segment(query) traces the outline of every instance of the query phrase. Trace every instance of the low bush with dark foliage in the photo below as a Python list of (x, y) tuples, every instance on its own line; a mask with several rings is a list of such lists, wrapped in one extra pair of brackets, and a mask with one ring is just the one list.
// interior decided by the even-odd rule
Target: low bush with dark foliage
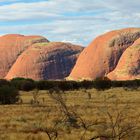
[(20, 90), (28, 91), (31, 90), (35, 89), (35, 88), (39, 90), (49, 90), (53, 88), (59, 88), (59, 89), (64, 91), (67, 90), (77, 90), (82, 88), (87, 89), (96, 88), (98, 90), (104, 90), (108, 89), (112, 87), (123, 87), (124, 89), (128, 88), (133, 90), (134, 89), (138, 89), (139, 86), (140, 88), (140, 80), (122, 81), (112, 81), (105, 77), (103, 78), (97, 78), (96, 80), (92, 81), (85, 80), (83, 81), (54, 81), (48, 80), (34, 81), (30, 79), (13, 79), (11, 82), (12, 84)]
[(133, 89), (137, 90), (140, 86), (140, 80), (132, 80), (134, 81), (128, 80), (130, 81), (125, 81), (123, 84), (124, 89), (129, 90), (135, 90)]
[(4, 79), (0, 79), (0, 87), (6, 85), (10, 85), (10, 82)]
[(0, 87), (0, 104), (12, 104), (16, 103), (19, 99), (19, 93), (17, 89), (15, 87), (7, 85), (4, 85)]
[(52, 81), (42, 80), (40, 81), (36, 81), (36, 88), (40, 90), (48, 90), (54, 87), (57, 87), (57, 81)]
[(111, 86), (111, 81), (109, 79), (105, 78), (103, 79), (97, 78), (94, 82), (94, 87), (98, 90), (105, 90), (111, 88), (112, 84)]
[(105, 77), (103, 78), (98, 78), (94, 81), (90, 81), (86, 80), (82, 81), (57, 81), (45, 80), (35, 81), (31, 79), (17, 78), (12, 79), (11, 81), (7, 81), (3, 79), (0, 80), (0, 87), (3, 86), (7, 85), (8, 86), (12, 86), (19, 90), (28, 91), (30, 91), (34, 89), (43, 90), (48, 90), (58, 88), (61, 90), (65, 91), (66, 90), (71, 90), (86, 89), (96, 88), (98, 90), (104, 90), (108, 89), (112, 87), (123, 87), (124, 89), (131, 90), (137, 90), (140, 86), (140, 80), (121, 81), (111, 81), (107, 78)]
[(19, 78), (15, 78), (11, 80), (11, 85), (15, 87), (19, 90), (28, 91), (30, 91), (36, 88), (36, 86), (34, 80), (30, 79)]
[(21, 84), (20, 90), (26, 91), (30, 91), (34, 89), (35, 89), (36, 86), (35, 85), (34, 81), (28, 80), (23, 80)]

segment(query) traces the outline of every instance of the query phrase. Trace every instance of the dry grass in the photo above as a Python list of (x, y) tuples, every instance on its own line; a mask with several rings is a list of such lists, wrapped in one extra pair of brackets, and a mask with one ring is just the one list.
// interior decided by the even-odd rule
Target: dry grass
[[(139, 118), (140, 110), (140, 99), (139, 90), (135, 91), (126, 91), (121, 88), (114, 88), (116, 89), (111, 89), (104, 91), (97, 91), (94, 89), (89, 90), (69, 91), (65, 92), (62, 96), (70, 112), (74, 112), (80, 119), (77, 116), (77, 121), (78, 127), (71, 126), (66, 122), (64, 120), (64, 115), (62, 110), (60, 110), (60, 105), (54, 100), (49, 96), (48, 91), (39, 91), (39, 95), (38, 99), (39, 101), (39, 105), (35, 104), (30, 104), (33, 97), (31, 92), (21, 92), (20, 94), (24, 104), (14, 105), (0, 105), (0, 140), (45, 140), (49, 139), (47, 134), (49, 133), (53, 140), (58, 134), (57, 139), (68, 140), (78, 140), (83, 139), (87, 140), (97, 136), (106, 136), (110, 137), (112, 135), (112, 125), (110, 115), (112, 116), (113, 122), (117, 120), (117, 115), (121, 113), (121, 117), (118, 120), (120, 127), (124, 128), (129, 126), (131, 123), (136, 129), (134, 132), (132, 131), (129, 132), (130, 136), (126, 135), (121, 139), (128, 140), (140, 140), (140, 122)], [(115, 127), (115, 133), (117, 134), (119, 131), (117, 124)], [(83, 128), (82, 121), (86, 124), (87, 129)], [(109, 138), (112, 140), (118, 140), (118, 138)]]

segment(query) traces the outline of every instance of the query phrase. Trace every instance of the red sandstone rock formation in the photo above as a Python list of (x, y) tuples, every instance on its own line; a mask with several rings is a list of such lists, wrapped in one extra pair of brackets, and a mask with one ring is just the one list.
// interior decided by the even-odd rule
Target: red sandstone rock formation
[[(69, 75), (67, 79), (80, 80), (86, 79), (93, 80), (97, 78), (106, 76), (112, 80), (123, 80), (140, 79), (140, 28), (128, 28), (126, 29), (118, 30), (109, 32), (102, 35), (98, 37), (86, 48), (82, 51), (84, 49), (77, 45), (73, 45), (69, 43), (55, 42), (50, 42), (43, 37), (39, 36), (27, 36), (15, 34), (6, 35), (0, 37), (0, 78), (4, 78), (11, 79), (17, 77), (31, 78), (36, 80), (45, 79), (63, 79)], [(77, 64), (74, 66), (75, 62)], [(70, 71), (71, 73), (69, 76)]]
[(105, 76), (115, 68), (124, 51), (136, 41), (140, 36), (140, 28), (128, 28), (126, 29), (118, 30), (109, 32), (102, 35), (96, 38), (88, 47), (83, 50), (78, 59), (68, 79), (78, 80), (87, 79), (93, 80), (97, 78)]
[(31, 78), (35, 80), (46, 79), (63, 79), (67, 76), (68, 76), (76, 61), (78, 56), (83, 49), (83, 48), (77, 45), (73, 45), (69, 43), (56, 42), (52, 42), (48, 43), (46, 42), (44, 43), (37, 43), (31, 46), (22, 53), (18, 58), (8, 73), (6, 77), (6, 79), (11, 79), (16, 77), (20, 77)]
[(118, 64), (114, 70), (107, 75), (109, 79), (114, 80), (129, 80), (140, 79), (140, 39), (139, 39), (137, 40), (136, 40), (134, 44), (125, 50), (125, 51), (121, 57), (118, 63)]
[(8, 72), (11, 67), (14, 63), (20, 54), (31, 45), (38, 42), (48, 42), (48, 40), (43, 37), (39, 36), (27, 36), (16, 34), (9, 34), (7, 35), (1, 36), (0, 39), (0, 78), (4, 78)]

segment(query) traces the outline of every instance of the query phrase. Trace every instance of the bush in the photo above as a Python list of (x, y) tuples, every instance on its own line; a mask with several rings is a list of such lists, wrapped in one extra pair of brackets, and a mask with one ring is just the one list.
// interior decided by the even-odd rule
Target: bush
[(126, 89), (132, 89), (130, 90), (138, 89), (140, 86), (140, 80), (121, 81), (110, 81), (108, 78), (104, 77), (102, 78), (98, 78), (94, 81), (90, 81), (86, 80), (82, 81), (55, 81), (47, 80), (33, 81), (32, 79), (16, 78), (12, 79), (11, 82), (9, 82), (5, 80), (0, 80), (0, 86), (5, 85), (11, 85), (15, 87), (19, 90), (28, 91), (35, 89), (42, 90), (49, 90), (53, 88), (59, 88), (61, 90), (77, 90), (81, 88), (86, 89), (96, 88), (98, 90), (104, 90), (108, 89), (112, 87), (122, 87)]
[(35, 83), (31, 81), (27, 80), (23, 80), (21, 83), (20, 90), (26, 91), (30, 91), (34, 89), (35, 87)]
[(6, 85), (4, 85), (0, 87), (0, 104), (12, 104), (16, 103), (19, 99), (19, 94), (18, 90), (14, 87)]
[(85, 80), (80, 83), (81, 84), (81, 88), (83, 88), (88, 89), (93, 88), (94, 84), (94, 82), (93, 81), (89, 81)]
[(57, 82), (57, 87), (62, 90), (64, 91), (67, 90), (73, 90), (74, 89), (73, 84), (75, 82), (71, 81), (62, 81), (58, 83)]
[(39, 81), (36, 81), (36, 88), (40, 90), (44, 90), (46, 85), (46, 82), (43, 80)]
[(138, 89), (139, 85), (140, 85), (139, 80), (127, 80), (129, 81), (124, 81), (123, 84), (124, 89), (129, 90), (134, 90)]
[(20, 90), (22, 82), (24, 82), (22, 81), (26, 79), (22, 78), (13, 78), (11, 81), (11, 85), (15, 87)]
[(53, 88), (59, 88), (61, 90), (72, 90), (81, 88), (82, 84), (81, 86), (81, 82), (71, 81), (47, 81), (43, 80), (41, 81), (37, 81), (36, 84), (36, 88), (40, 90), (49, 90)]
[(40, 80), (42, 81), (37, 81), (36, 84), (37, 89), (42, 90), (48, 90), (52, 88), (57, 87), (57, 81), (46, 81), (48, 80), (44, 81), (46, 80)]
[(111, 81), (112, 87), (123, 87), (123, 81)]
[(35, 82), (31, 79), (17, 78), (15, 78), (11, 80), (11, 85), (15, 87), (19, 90), (28, 91), (32, 90), (36, 87)]
[(111, 81), (108, 79), (101, 79), (99, 78), (95, 80), (94, 83), (94, 87), (98, 90), (105, 90), (111, 88)]
[(4, 79), (0, 79), (0, 87), (4, 85), (10, 85), (10, 82)]

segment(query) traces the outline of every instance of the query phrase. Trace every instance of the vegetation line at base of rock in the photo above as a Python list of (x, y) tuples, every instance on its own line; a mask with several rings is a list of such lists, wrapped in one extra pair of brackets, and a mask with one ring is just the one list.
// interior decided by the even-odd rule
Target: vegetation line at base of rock
[(93, 81), (85, 81), (87, 80), (81, 81), (57, 81), (45, 80), (35, 81), (31, 79), (17, 78), (15, 78), (10, 81), (4, 80), (6, 79), (1, 79), (0, 82), (0, 87), (7, 86), (13, 87), (17, 89), (17, 90), (26, 91), (30, 91), (34, 89), (43, 90), (57, 89), (64, 90), (72, 90), (85, 89), (89, 89), (94, 88), (98, 90), (104, 90), (116, 87), (123, 87), (125, 89), (138, 89), (140, 86), (140, 80), (122, 81), (111, 81), (108, 79), (101, 80), (103, 79), (97, 79)]

